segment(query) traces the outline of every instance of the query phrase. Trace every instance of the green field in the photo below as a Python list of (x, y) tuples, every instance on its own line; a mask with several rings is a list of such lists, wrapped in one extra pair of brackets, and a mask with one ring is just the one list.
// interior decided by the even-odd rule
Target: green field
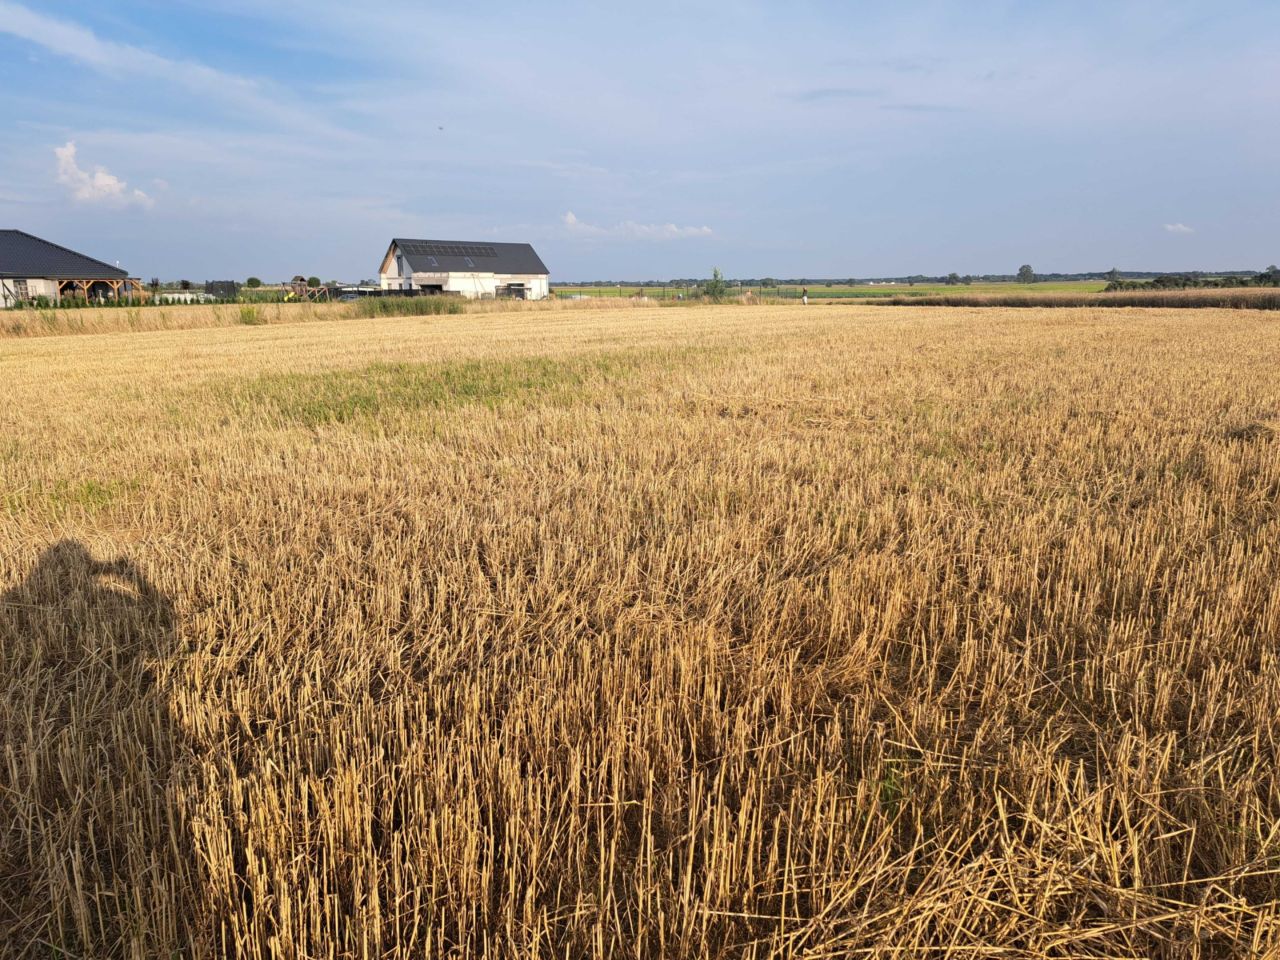
[[(947, 294), (1037, 294), (1062, 292), (1085, 293), (1101, 292), (1107, 286), (1104, 281), (1064, 281), (1026, 284), (1012, 282), (992, 283), (977, 283), (955, 286), (937, 283), (911, 285), (905, 284), (809, 285), (808, 290), (812, 299), (836, 299), (942, 295)], [(563, 297), (627, 297), (644, 296), (673, 299), (682, 294), (694, 294), (696, 287), (676, 285), (642, 287), (633, 285), (599, 286), (567, 285), (552, 285), (553, 293)], [(730, 282), (731, 296), (749, 290), (757, 296), (791, 298), (800, 297), (801, 285), (785, 284), (774, 287), (740, 286)]]

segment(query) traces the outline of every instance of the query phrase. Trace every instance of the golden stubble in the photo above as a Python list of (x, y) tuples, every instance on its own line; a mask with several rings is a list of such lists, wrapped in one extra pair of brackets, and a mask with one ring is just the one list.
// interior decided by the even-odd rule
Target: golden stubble
[(1280, 945), (1277, 640), (1280, 636), (1280, 323), (1258, 312), (732, 307), (539, 310), (23, 340), (0, 345), (0, 664), (0, 956), (462, 957), (1259, 956)]

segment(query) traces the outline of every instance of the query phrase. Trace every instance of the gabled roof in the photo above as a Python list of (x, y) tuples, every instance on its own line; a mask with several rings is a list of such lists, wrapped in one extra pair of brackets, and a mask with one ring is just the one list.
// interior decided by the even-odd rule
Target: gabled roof
[(440, 273), (482, 273), (548, 275), (548, 270), (530, 244), (426, 240), (397, 238), (392, 240), (392, 248), (399, 248), (413, 272)]
[(91, 280), (108, 279), (124, 279), (129, 276), (126, 271), (23, 232), (22, 230), (0, 230), (0, 277)]

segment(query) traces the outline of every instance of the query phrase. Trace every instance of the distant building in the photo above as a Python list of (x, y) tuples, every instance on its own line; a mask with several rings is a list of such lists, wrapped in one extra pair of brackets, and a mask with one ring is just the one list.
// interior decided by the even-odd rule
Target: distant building
[(398, 290), (460, 295), (471, 299), (511, 297), (519, 299), (539, 300), (549, 296), (549, 272), (531, 245), (522, 243), (495, 243), (394, 239), (384, 257), (380, 271), (380, 286), (385, 291)]
[(144, 295), (141, 283), (130, 277), (126, 271), (18, 230), (0, 230), (0, 309), (41, 298), (54, 302), (67, 298), (94, 300), (118, 299)]
[(240, 285), (234, 281), (206, 281), (204, 292), (212, 298), (224, 300), (235, 300), (239, 294)]

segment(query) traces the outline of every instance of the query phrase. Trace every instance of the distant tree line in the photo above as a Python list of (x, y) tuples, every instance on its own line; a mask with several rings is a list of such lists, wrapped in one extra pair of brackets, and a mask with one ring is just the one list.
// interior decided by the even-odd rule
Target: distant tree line
[[(1038, 273), (1025, 263), (1017, 272), (1002, 274), (961, 274), (954, 272), (944, 275), (919, 274), (868, 278), (842, 277), (795, 277), (789, 278), (761, 277), (725, 279), (727, 284), (766, 289), (779, 287), (808, 286), (812, 287), (877, 284), (917, 285), (967, 285), (977, 283), (996, 283), (1152, 281), (1160, 277), (1174, 275), (1158, 271), (1124, 271), (1117, 269), (1078, 273)], [(710, 281), (708, 277), (689, 277), (664, 280), (597, 280), (556, 282), (553, 286), (587, 288), (628, 287), (634, 288), (703, 287)], [(1258, 274), (1256, 270), (1226, 270), (1222, 271), (1191, 271), (1175, 275), (1194, 279), (1227, 279), (1233, 281), (1229, 285), (1238, 285), (1241, 279), (1253, 280)]]
[(1179, 274), (1162, 274), (1145, 281), (1140, 281), (1112, 278), (1105, 289), (1108, 292), (1141, 290), (1210, 289), (1253, 287), (1280, 287), (1280, 267), (1271, 264), (1267, 269), (1252, 276), (1230, 275), (1204, 275), (1198, 272)]

